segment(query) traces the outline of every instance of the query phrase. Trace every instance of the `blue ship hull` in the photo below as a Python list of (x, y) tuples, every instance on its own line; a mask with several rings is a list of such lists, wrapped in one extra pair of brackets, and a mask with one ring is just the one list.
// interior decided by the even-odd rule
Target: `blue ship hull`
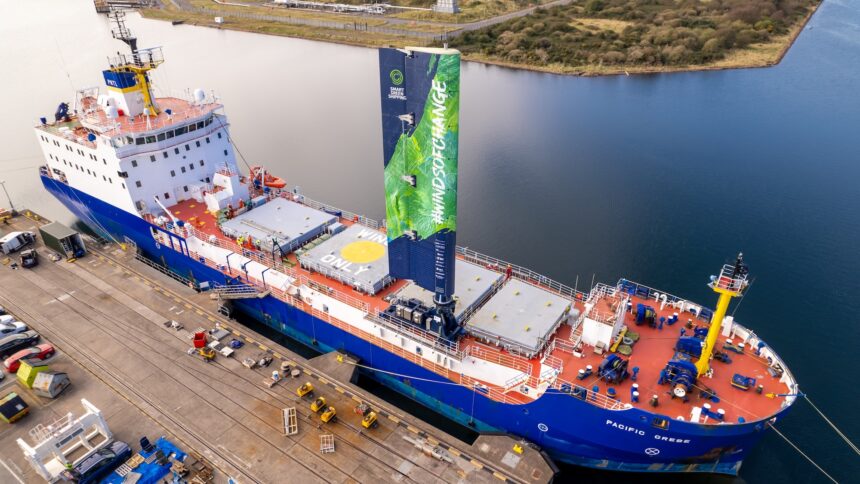
[[(322, 351), (344, 350), (361, 359), (365, 364), (381, 371), (413, 376), (405, 379), (374, 371), (369, 375), (388, 387), (453, 420), (481, 431), (504, 432), (522, 437), (538, 445), (558, 462), (609, 470), (643, 472), (704, 472), (736, 475), (744, 458), (764, 434), (766, 423), (762, 421), (728, 425), (704, 425), (675, 420), (668, 416), (669, 426), (661, 430), (652, 424), (657, 415), (635, 408), (623, 410), (607, 410), (567, 394), (552, 390), (529, 404), (503, 404), (462, 386), (438, 383), (442, 377), (270, 296), (259, 299), (237, 301), (239, 309), (264, 324), (306, 345)], [(151, 235), (152, 225), (146, 221), (58, 181), (42, 176), (43, 186), (95, 232), (121, 240), (126, 237), (134, 242), (144, 255), (171, 268), (175, 272), (197, 280), (225, 283), (226, 275), (169, 247), (159, 246)], [(789, 407), (784, 407), (771, 420), (782, 418)]]

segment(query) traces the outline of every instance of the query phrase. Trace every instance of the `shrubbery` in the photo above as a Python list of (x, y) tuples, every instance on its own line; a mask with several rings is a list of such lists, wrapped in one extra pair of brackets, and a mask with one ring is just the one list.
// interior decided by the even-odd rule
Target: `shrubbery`
[[(720, 59), (728, 52), (768, 40), (775, 35), (785, 34), (791, 25), (800, 20), (818, 0), (574, 0), (569, 4), (546, 9), (540, 8), (531, 15), (514, 19), (476, 31), (466, 32), (450, 40), (449, 44), (465, 53), (478, 53), (501, 60), (541, 65), (558, 64), (570, 66), (593, 65), (623, 65), (664, 66), (702, 64)], [(577, 23), (577, 19), (601, 19), (624, 21), (613, 29)]]

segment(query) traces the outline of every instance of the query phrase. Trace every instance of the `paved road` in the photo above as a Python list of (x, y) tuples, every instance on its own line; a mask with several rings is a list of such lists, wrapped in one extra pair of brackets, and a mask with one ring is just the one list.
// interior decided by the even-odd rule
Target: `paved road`
[[(412, 26), (419, 25), (445, 28), (448, 37), (454, 36), (466, 31), (472, 31), (504, 22), (508, 20), (529, 15), (539, 8), (547, 8), (569, 4), (573, 0), (553, 0), (544, 4), (528, 7), (523, 9), (468, 23), (442, 22), (424, 20), (406, 19), (393, 17), (354, 13), (348, 13), (334, 14), (345, 16), (351, 19), (378, 20), (384, 19), (388, 26)], [(169, 0), (177, 7), (184, 10), (196, 10), (187, 0)], [(259, 4), (248, 4), (240, 2), (232, 2), (213, 0), (217, 4), (238, 6), (259, 7)], [(403, 28), (404, 33), (423, 37), (432, 36), (437, 36), (438, 34), (423, 32), (415, 32), (408, 28)], [(283, 21), (287, 23), (300, 23), (297, 18), (284, 17)], [(217, 5), (213, 5), (213, 9), (217, 9)]]

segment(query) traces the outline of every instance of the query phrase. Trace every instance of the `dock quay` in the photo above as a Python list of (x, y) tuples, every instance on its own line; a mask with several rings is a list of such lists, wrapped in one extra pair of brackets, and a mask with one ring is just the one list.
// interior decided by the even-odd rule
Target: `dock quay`
[[(45, 401), (26, 391), (16, 390), (33, 408), (29, 416), (14, 424), (0, 424), (0, 482), (45, 482), (29, 466), (15, 440), (29, 438), (28, 431), (38, 424), (47, 424), (78, 408), (83, 397), (101, 409), (117, 438), (135, 445), (141, 436), (165, 436), (213, 468), (214, 482), (349, 482), (486, 482), (545, 483), (553, 480), (556, 468), (537, 448), (508, 435), (482, 435), (471, 445), (387, 403), (351, 383), (355, 366), (348, 355), (326, 354), (308, 360), (218, 312), (219, 302), (175, 280), (152, 262), (144, 263), (132, 250), (87, 239), (87, 255), (72, 262), (52, 262), (41, 239), (34, 244), (42, 262), (32, 269), (11, 268), (18, 255), (0, 256), (0, 304), (59, 350), (49, 364), (68, 373), (73, 385), (56, 400)], [(219, 354), (210, 363), (190, 351), (195, 332), (220, 330), (227, 335), (221, 342), (241, 341), (231, 356)], [(337, 419), (324, 424), (310, 407), (312, 401), (297, 395), (297, 387), (311, 382), (315, 394), (337, 409)], [(38, 227), (50, 221), (25, 210), (0, 227), (2, 234), (17, 230), (38, 232)], [(352, 409), (361, 403), (378, 414), (378, 427), (366, 429), (362, 425), (363, 416)], [(297, 432), (287, 436), (286, 409), (294, 409)], [(4, 394), (16, 385), (14, 377), (0, 381), (0, 393)], [(271, 365), (248, 368), (245, 362), (271, 358)], [(270, 387), (273, 371), (283, 370), (282, 379)], [(332, 444), (334, 451), (322, 452), (321, 444)]]
[(108, 13), (112, 7), (115, 8), (144, 8), (150, 6), (150, 0), (92, 0), (97, 13)]

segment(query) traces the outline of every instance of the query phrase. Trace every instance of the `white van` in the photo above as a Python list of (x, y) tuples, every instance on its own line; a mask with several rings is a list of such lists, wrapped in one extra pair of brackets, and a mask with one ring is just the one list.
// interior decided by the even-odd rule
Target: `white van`
[(19, 232), (10, 233), (0, 239), (0, 250), (4, 254), (8, 255), (17, 251), (35, 240), (35, 234), (31, 232)]

